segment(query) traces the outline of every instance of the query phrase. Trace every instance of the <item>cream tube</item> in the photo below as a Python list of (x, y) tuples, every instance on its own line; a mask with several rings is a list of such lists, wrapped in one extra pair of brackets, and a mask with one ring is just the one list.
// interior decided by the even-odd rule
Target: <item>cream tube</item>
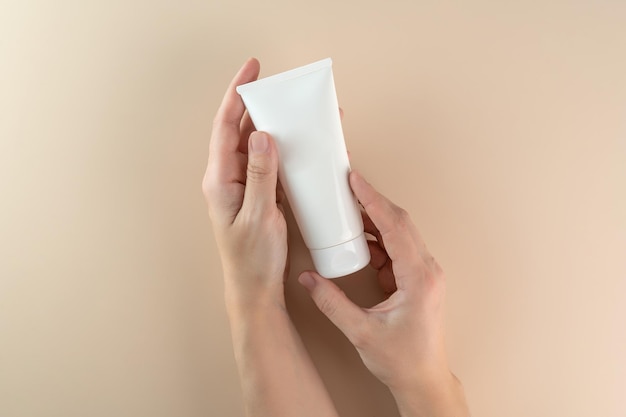
[(236, 87), (257, 130), (266, 131), (273, 136), (279, 151), (279, 177), (306, 245), (309, 249), (316, 269), (319, 274), (327, 278), (337, 278), (357, 271), (369, 264), (370, 254), (365, 237), (361, 214), (348, 182), (350, 167), (343, 135), (330, 58)]

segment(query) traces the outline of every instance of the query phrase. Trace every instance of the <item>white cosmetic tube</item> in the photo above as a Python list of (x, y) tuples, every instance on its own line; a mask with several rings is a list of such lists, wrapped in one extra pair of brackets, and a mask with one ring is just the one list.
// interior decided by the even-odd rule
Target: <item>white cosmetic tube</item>
[(370, 254), (365, 237), (362, 219), (359, 208), (348, 182), (350, 167), (342, 129), (332, 70), (332, 62), (330, 58), (236, 87), (257, 130), (264, 131), (273, 136), (279, 150), (279, 178), (289, 202), (306, 245), (309, 249), (316, 269), (319, 274), (327, 278), (335, 278), (358, 271), (370, 262)]

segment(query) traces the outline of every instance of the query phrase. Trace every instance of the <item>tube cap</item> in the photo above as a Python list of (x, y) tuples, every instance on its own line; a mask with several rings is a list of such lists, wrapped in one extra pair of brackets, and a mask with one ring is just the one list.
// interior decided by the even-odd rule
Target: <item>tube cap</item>
[(327, 248), (319, 249), (310, 249), (310, 251), (315, 268), (319, 274), (326, 278), (335, 278), (347, 275), (355, 272), (365, 267), (370, 261), (370, 254), (365, 235), (361, 234), (359, 237), (344, 243)]

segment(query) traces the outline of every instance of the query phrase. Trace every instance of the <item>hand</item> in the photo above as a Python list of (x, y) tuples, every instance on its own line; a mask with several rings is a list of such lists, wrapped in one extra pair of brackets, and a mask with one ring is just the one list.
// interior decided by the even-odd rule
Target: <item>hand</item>
[(259, 61), (250, 58), (241, 68), (230, 84), (214, 120), (209, 152), (209, 159), (203, 183), (203, 190), (207, 201), (216, 239), (219, 249), (224, 273), (227, 304), (248, 305), (252, 303), (270, 302), (284, 306), (283, 280), (286, 273), (287, 257), (287, 228), (281, 205), (281, 197), (277, 198), (277, 175), (278, 159), (276, 145), (268, 134), (256, 131), (235, 88), (239, 85), (256, 80), (259, 73)]
[(239, 372), (246, 415), (265, 416), (322, 416), (337, 417), (337, 412), (285, 308), (283, 283), (287, 267), (287, 228), (281, 205), (283, 193), (277, 190), (278, 151), (270, 135), (255, 130), (241, 99), (235, 90), (236, 86), (257, 79), (259, 72), (259, 62), (251, 58), (240, 70), (231, 83), (215, 118), (210, 145), (208, 166), (203, 182), (203, 189), (207, 200), (224, 272), (226, 302), (236, 363)]
[(444, 274), (437, 262), (430, 254), (406, 211), (398, 207), (378, 192), (357, 173), (353, 171), (350, 176), (350, 184), (356, 196), (365, 209), (364, 218), (365, 231), (375, 237), (375, 241), (368, 241), (371, 254), (371, 266), (377, 270), (379, 283), (388, 296), (386, 300), (371, 308), (361, 308), (351, 302), (335, 284), (313, 272), (303, 272), (298, 279), (309, 291), (316, 305), (347, 337), (355, 346), (367, 368), (392, 390), (401, 411), (412, 407), (399, 400), (417, 401), (416, 409), (422, 410), (416, 414), (408, 412), (402, 415), (449, 415), (439, 411), (451, 401), (455, 403), (454, 391), (461, 386), (449, 370), (445, 349), (443, 322), (443, 306), (445, 291)]

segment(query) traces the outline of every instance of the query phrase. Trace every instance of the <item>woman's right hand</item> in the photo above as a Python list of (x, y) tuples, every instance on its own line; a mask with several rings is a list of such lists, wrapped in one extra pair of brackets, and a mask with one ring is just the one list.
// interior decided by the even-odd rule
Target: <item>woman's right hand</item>
[(355, 346), (368, 369), (389, 387), (397, 401), (402, 416), (417, 416), (425, 413), (430, 416), (469, 415), (460, 383), (449, 369), (446, 353), (443, 321), (445, 290), (445, 281), (442, 269), (427, 249), (409, 215), (378, 192), (358, 173), (352, 171), (349, 182), (356, 196), (365, 209), (364, 217), (365, 231), (375, 237), (377, 241), (369, 241), (372, 267), (378, 270), (378, 280), (383, 290), (389, 295), (386, 300), (371, 308), (362, 308), (356, 305), (330, 280), (323, 278), (314, 272), (303, 272), (299, 278), (300, 283), (307, 288), (316, 305), (347, 337)]

